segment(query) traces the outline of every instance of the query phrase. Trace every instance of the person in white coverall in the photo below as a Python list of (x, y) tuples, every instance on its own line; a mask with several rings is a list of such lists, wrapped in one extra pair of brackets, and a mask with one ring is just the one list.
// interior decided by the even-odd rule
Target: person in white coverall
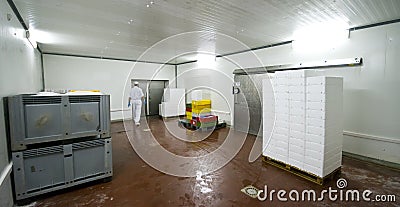
[(134, 82), (134, 87), (131, 89), (128, 103), (128, 107), (130, 107), (131, 103), (131, 99), (132, 100), (133, 116), (136, 126), (138, 126), (141, 124), (139, 123), (141, 114), (142, 100), (144, 97), (144, 95), (142, 89), (138, 87), (139, 85), (139, 83), (138, 82)]

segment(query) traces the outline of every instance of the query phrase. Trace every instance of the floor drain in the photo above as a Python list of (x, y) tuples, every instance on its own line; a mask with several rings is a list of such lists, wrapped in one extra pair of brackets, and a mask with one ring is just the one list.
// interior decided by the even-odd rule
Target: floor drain
[(260, 189), (258, 189), (253, 186), (249, 185), (250, 186), (247, 186), (242, 189), (241, 188), (241, 192), (242, 192), (247, 195), (253, 198), (257, 198), (259, 190)]

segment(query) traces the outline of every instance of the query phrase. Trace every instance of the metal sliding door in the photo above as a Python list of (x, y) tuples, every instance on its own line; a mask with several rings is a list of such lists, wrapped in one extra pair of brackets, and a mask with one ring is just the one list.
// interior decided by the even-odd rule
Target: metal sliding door
[(235, 130), (244, 132), (249, 133), (255, 135), (262, 134), (262, 80), (268, 78), (267, 74), (241, 75), (237, 74), (234, 77), (235, 85), (234, 87), (236, 91), (234, 94), (234, 126)]
[(151, 116), (154, 115), (159, 115), (159, 104), (161, 104), (163, 98), (164, 88), (166, 84), (164, 83), (169, 81), (159, 80), (153, 80), (149, 82), (148, 103), (149, 110), (147, 115)]

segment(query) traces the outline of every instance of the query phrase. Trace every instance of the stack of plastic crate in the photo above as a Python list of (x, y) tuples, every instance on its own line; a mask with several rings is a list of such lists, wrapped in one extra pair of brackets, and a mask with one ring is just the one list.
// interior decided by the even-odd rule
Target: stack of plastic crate
[(192, 104), (186, 106), (189, 106), (186, 110), (187, 119), (190, 119), (190, 123), (196, 128), (210, 128), (215, 127), (218, 122), (218, 117), (214, 115), (211, 114), (211, 100), (192, 100)]
[(190, 120), (192, 119), (192, 104), (191, 103), (187, 103), (186, 106), (185, 115), (186, 113), (186, 118)]

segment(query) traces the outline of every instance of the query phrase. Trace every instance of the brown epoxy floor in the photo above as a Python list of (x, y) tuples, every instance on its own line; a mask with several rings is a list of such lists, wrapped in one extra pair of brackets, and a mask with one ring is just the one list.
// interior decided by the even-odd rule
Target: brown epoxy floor
[[(305, 189), (311, 189), (319, 192), (330, 187), (336, 188), (336, 181), (331, 181), (322, 186), (313, 183), (272, 166), (263, 164), (261, 158), (252, 163), (248, 163), (248, 157), (254, 141), (254, 136), (248, 136), (244, 146), (232, 161), (214, 173), (203, 175), (201, 179), (191, 178), (184, 178), (167, 175), (156, 170), (148, 165), (135, 153), (129, 142), (122, 122), (112, 124), (113, 152), (113, 166), (114, 172), (113, 181), (106, 183), (94, 183), (40, 197), (30, 206), (205, 206), (265, 206), (269, 205), (280, 206), (399, 206), (400, 194), (400, 175), (399, 171), (346, 157), (343, 160), (342, 177), (346, 179), (348, 183), (347, 189), (372, 190), (374, 194), (395, 194), (397, 202), (386, 203), (368, 202), (345, 202), (324, 200), (320, 202), (308, 202), (302, 201), (293, 203), (277, 201), (276, 196), (273, 201), (266, 200), (262, 202), (246, 195), (240, 191), (245, 186), (252, 185), (260, 189), (267, 185), (269, 190), (273, 189), (277, 190), (284, 189), (288, 192), (293, 189), (301, 191)], [(198, 143), (185, 142), (174, 138), (165, 128), (161, 119), (155, 118), (150, 118), (148, 123), (152, 132), (163, 147), (182, 156), (193, 156), (206, 154), (216, 149), (224, 140), (230, 129), (226, 128), (219, 130), (206, 139)], [(143, 130), (147, 127), (143, 125), (139, 127), (130, 129), (135, 135), (140, 136), (149, 132)], [(192, 137), (192, 132), (187, 134)]]

